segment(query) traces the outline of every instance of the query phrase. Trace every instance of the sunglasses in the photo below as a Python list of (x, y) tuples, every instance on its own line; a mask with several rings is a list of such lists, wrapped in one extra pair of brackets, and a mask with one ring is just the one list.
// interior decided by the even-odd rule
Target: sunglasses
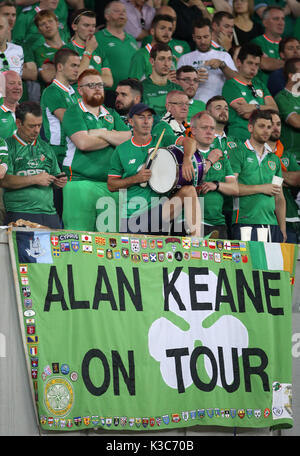
[(0, 53), (0, 58), (2, 61), (4, 69), (5, 68), (9, 68), (9, 63), (7, 59), (7, 58), (4, 53)]
[(252, 84), (249, 84), (248, 86), (253, 96), (256, 98), (258, 97), (257, 91), (256, 90)]

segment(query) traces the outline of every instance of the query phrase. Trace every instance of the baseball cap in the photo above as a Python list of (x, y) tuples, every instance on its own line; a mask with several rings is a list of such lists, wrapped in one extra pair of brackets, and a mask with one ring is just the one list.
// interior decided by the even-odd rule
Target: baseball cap
[(133, 105), (129, 112), (129, 118), (131, 118), (136, 114), (140, 114), (147, 110), (149, 110), (152, 114), (156, 114), (156, 112), (151, 108), (147, 105), (143, 103), (138, 103), (134, 105)]

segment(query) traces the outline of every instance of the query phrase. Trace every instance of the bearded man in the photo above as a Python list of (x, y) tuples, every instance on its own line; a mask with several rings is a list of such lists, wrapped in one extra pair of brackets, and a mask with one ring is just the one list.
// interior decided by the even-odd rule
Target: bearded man
[(78, 80), (78, 92), (82, 98), (78, 103), (68, 108), (64, 115), (63, 122), (63, 128), (67, 141), (67, 149), (65, 158), (63, 162), (63, 170), (69, 178), (70, 190), (63, 193), (63, 221), (65, 229), (89, 231), (96, 231), (96, 220), (101, 209), (107, 208), (110, 212), (106, 214), (108, 219), (112, 224), (108, 226), (97, 226), (97, 231), (118, 231), (118, 225), (117, 217), (118, 211), (118, 193), (110, 193), (107, 188), (107, 176), (110, 164), (110, 159), (115, 147), (131, 138), (131, 133), (117, 112), (104, 106), (104, 85), (99, 72), (94, 69), (86, 69), (80, 76)]

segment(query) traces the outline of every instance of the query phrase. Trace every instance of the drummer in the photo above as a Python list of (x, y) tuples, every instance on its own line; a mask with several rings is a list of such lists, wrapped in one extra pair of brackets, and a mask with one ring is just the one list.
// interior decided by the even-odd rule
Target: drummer
[[(142, 103), (133, 106), (129, 114), (129, 122), (133, 130), (133, 137), (116, 148), (112, 156), (107, 185), (109, 190), (113, 192), (123, 190), (122, 194), (121, 225), (120, 231), (138, 234), (168, 234), (171, 221), (184, 211), (187, 230), (192, 236), (201, 236), (201, 210), (196, 190), (193, 185), (184, 185), (168, 199), (168, 195), (161, 195), (157, 193), (148, 185), (143, 188), (140, 184), (148, 182), (151, 176), (151, 169), (146, 169), (145, 164), (149, 154), (157, 144), (159, 138), (151, 135), (154, 110)], [(181, 136), (176, 140), (176, 144), (184, 146), (184, 156), (182, 170), (183, 177), (188, 181), (192, 180), (194, 173), (192, 162), (192, 157), (196, 150), (196, 141), (192, 138)], [(207, 169), (220, 158), (221, 153), (213, 151), (207, 158)], [(158, 147), (165, 147), (174, 144), (173, 136), (164, 135)]]

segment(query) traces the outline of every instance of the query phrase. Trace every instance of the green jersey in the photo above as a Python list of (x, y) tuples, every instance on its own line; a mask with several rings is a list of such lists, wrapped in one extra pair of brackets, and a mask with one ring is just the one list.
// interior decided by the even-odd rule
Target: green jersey
[[(101, 74), (103, 69), (109, 69), (109, 62), (105, 52), (102, 47), (98, 46), (93, 52), (90, 61), (89, 68), (92, 68), (97, 70)], [(62, 47), (71, 49), (75, 51), (79, 54), (79, 55), (81, 59), (85, 50), (85, 46), (81, 45), (78, 43), (73, 39), (67, 43)]]
[[(192, 50), (187, 42), (183, 40), (179, 40), (175, 38), (173, 38), (169, 41), (168, 45), (172, 50), (172, 54), (176, 57), (176, 61), (177, 60), (183, 55), (190, 52)], [(142, 42), (142, 47), (144, 47), (148, 44), (151, 44), (153, 39), (152, 35), (149, 35), (143, 39)]]
[(165, 102), (166, 104), (166, 97), (169, 92), (173, 90), (178, 90), (182, 91), (182, 87), (168, 80), (165, 85), (158, 85), (153, 83), (151, 77), (149, 77), (142, 81), (144, 93), (143, 91), (143, 102), (149, 106), (149, 107), (153, 108), (158, 116), (162, 117), (166, 111)]
[[(158, 138), (157, 136), (153, 136), (147, 144), (141, 145), (136, 144), (133, 137), (129, 140), (116, 147), (116, 148), (112, 156), (108, 176), (121, 178), (124, 179), (137, 174), (139, 168), (145, 163), (148, 156), (148, 150), (156, 145)], [(148, 185), (145, 187), (141, 187), (138, 183), (127, 188), (126, 194), (126, 198), (123, 199), (121, 215), (122, 218), (128, 218), (133, 215), (136, 216), (145, 212), (159, 203), (159, 195)], [(160, 147), (166, 147), (174, 143), (174, 139), (173, 136), (164, 135), (162, 139)]]
[(0, 165), (4, 166), (6, 169), (7, 171), (8, 163), (8, 150), (7, 145), (4, 139), (2, 138), (0, 138)]
[(284, 89), (275, 96), (275, 100), (277, 104), (282, 122), (281, 140), (284, 145), (285, 149), (294, 154), (297, 160), (300, 160), (300, 133), (299, 129), (296, 129), (287, 123), (289, 116), (293, 113), (300, 115), (300, 96), (296, 96), (291, 92), (286, 89)]
[(152, 71), (152, 66), (149, 60), (150, 56), (150, 52), (152, 47), (151, 44), (147, 44), (146, 46), (136, 51), (132, 58), (129, 73), (129, 78), (135, 78), (141, 81), (145, 79), (151, 75)]
[(0, 132), (1, 138), (5, 139), (13, 135), (13, 134), (16, 130), (16, 128), (15, 113), (3, 104), (1, 105), (0, 106)]
[(136, 40), (130, 35), (124, 32), (124, 40), (114, 36), (105, 28), (96, 33), (95, 36), (100, 46), (107, 54), (111, 71), (113, 76), (113, 86), (109, 89), (115, 90), (120, 80), (127, 79), (130, 71), (131, 61), (133, 56), (139, 48)]
[[(261, 158), (254, 149), (249, 140), (248, 140), (230, 153), (230, 161), (233, 172), (238, 174), (238, 182), (245, 185), (258, 185), (271, 183), (274, 175), (282, 177), (281, 167), (279, 158), (275, 155), (266, 143), (265, 148)], [(232, 223), (251, 224), (257, 224), (278, 225), (277, 219), (275, 215), (275, 197), (261, 193), (234, 198), (233, 216)]]
[(272, 97), (266, 85), (257, 78), (252, 79), (252, 86), (241, 81), (237, 78), (232, 78), (224, 83), (222, 94), (226, 100), (229, 106), (229, 114), (228, 135), (238, 138), (243, 141), (250, 138), (250, 134), (248, 130), (248, 119), (242, 118), (232, 106), (232, 103), (239, 101), (244, 101), (249, 104), (260, 105), (265, 105), (266, 97)]
[(54, 113), (58, 109), (67, 109), (78, 101), (76, 93), (72, 87), (66, 87), (56, 79), (54, 79), (51, 85), (44, 90), (41, 99), (41, 103), (43, 118), (44, 133), (47, 140), (55, 152), (60, 166), (65, 156), (66, 148), (66, 139), (62, 130), (61, 123)]
[[(12, 37), (14, 42), (21, 45), (28, 44), (34, 48), (43, 44), (45, 40), (34, 23), (34, 18), (41, 10), (38, 3), (34, 5), (24, 7), (17, 16), (16, 22), (13, 30)], [(60, 0), (55, 11), (59, 24), (59, 32), (62, 39), (66, 42), (71, 37), (67, 23), (68, 17), (68, 9), (65, 0)]]
[[(292, 13), (285, 15), (285, 26), (284, 31), (282, 35), (282, 37), (288, 37), (293, 36), (293, 31), (296, 30), (297, 26), (296, 20)], [(254, 11), (262, 7), (266, 7), (276, 5), (276, 7), (280, 7), (284, 9), (288, 3), (286, 0), (278, 0), (274, 1), (264, 0), (254, 0)], [(262, 24), (262, 21), (258, 14), (256, 13), (252, 15), (252, 19), (257, 23)]]
[[(40, 46), (36, 47), (32, 52), (33, 56), (33, 59), (36, 64), (38, 71), (38, 79), (40, 86), (41, 92), (42, 94), (44, 90), (47, 86), (47, 85), (40, 75), (40, 72), (44, 63), (53, 63), (53, 60), (55, 55), (58, 50), (57, 48), (53, 48), (51, 47), (45, 42)], [(64, 41), (63, 44), (65, 44)]]
[(200, 100), (191, 99), (189, 103), (189, 109), (187, 118), (187, 122), (191, 122), (190, 121), (193, 116), (199, 112), (206, 110), (206, 106), (204, 102)]
[(40, 71), (42, 67), (42, 65), (46, 62), (53, 62), (54, 56), (58, 50), (59, 49), (50, 47), (47, 43), (43, 43), (42, 45), (35, 48), (34, 47), (33, 54), (33, 59), (35, 62), (37, 66), (38, 71)]
[(222, 136), (215, 134), (215, 138), (211, 147), (211, 149), (220, 148), (226, 156), (230, 157), (230, 153), (237, 148), (240, 142), (237, 138), (230, 136), (227, 135), (223, 132)]
[(111, 156), (114, 150), (114, 146), (108, 146), (100, 150), (88, 151), (83, 151), (77, 148), (70, 138), (75, 133), (79, 131), (87, 131), (93, 129), (100, 129), (126, 131), (130, 129), (124, 123), (117, 112), (113, 109), (102, 106), (98, 117), (88, 111), (81, 99), (79, 102), (66, 110), (62, 124), (67, 143), (66, 154), (63, 164), (63, 169), (69, 177), (70, 180), (91, 180), (103, 182), (107, 182), (107, 176), (110, 164)]
[[(295, 156), (290, 152), (284, 149), (283, 145), (279, 139), (276, 145), (275, 153), (279, 157), (282, 169), (283, 170), (288, 172), (293, 171), (300, 171), (300, 167), (297, 162)], [(300, 222), (299, 212), (299, 208), (293, 196), (291, 191), (291, 187), (283, 186), (283, 192), (285, 197), (286, 203), (286, 223)]]
[[(239, 142), (236, 138), (228, 136), (223, 132), (223, 136), (215, 134), (215, 138), (213, 144), (212, 144), (210, 149), (221, 149), (225, 156), (229, 159), (231, 151), (237, 149)], [(223, 195), (224, 198), (223, 211), (232, 211), (233, 203), (233, 197), (230, 195)]]
[[(225, 218), (223, 214), (224, 196), (221, 192), (217, 191), (210, 191), (204, 195), (204, 224), (211, 225), (225, 225)], [(216, 162), (209, 169), (204, 178), (204, 182), (210, 182), (214, 181), (225, 182), (227, 178), (234, 178), (234, 174), (231, 167), (229, 160), (225, 154), (224, 155), (223, 159)], [(215, 148), (214, 143), (209, 150), (205, 151), (200, 151), (204, 158), (208, 157), (209, 152)]]
[[(271, 58), (280, 59), (279, 50), (279, 42), (281, 41), (274, 41), (270, 39), (264, 34), (253, 39), (251, 42), (259, 46), (263, 52), (264, 55)], [(260, 69), (258, 73), (258, 77), (262, 80), (265, 85), (267, 86), (270, 73), (270, 72), (265, 71)]]
[[(50, 146), (40, 138), (36, 140), (31, 144), (25, 143), (16, 133), (13, 136), (7, 139), (8, 154), (8, 167), (7, 174), (23, 176), (28, 176), (38, 174), (42, 172), (46, 172), (52, 175), (58, 175), (60, 171), (55, 155)], [(15, 212), (55, 214), (56, 212), (53, 202), (53, 190), (52, 186), (45, 186), (34, 185), (15, 190), (4, 189), (4, 204), (7, 212)]]
[[(133, 56), (131, 60), (131, 64), (130, 68), (129, 77), (134, 78), (141, 80), (146, 78), (151, 75), (152, 71), (152, 66), (149, 60), (152, 47), (151, 41), (143, 47), (138, 50)], [(180, 57), (184, 54), (191, 51), (187, 42), (186, 44), (190, 50), (185, 49), (181, 44), (176, 44), (177, 40), (171, 40), (168, 44), (172, 51), (172, 58), (173, 62), (172, 66), (172, 70), (177, 70), (177, 62)]]

